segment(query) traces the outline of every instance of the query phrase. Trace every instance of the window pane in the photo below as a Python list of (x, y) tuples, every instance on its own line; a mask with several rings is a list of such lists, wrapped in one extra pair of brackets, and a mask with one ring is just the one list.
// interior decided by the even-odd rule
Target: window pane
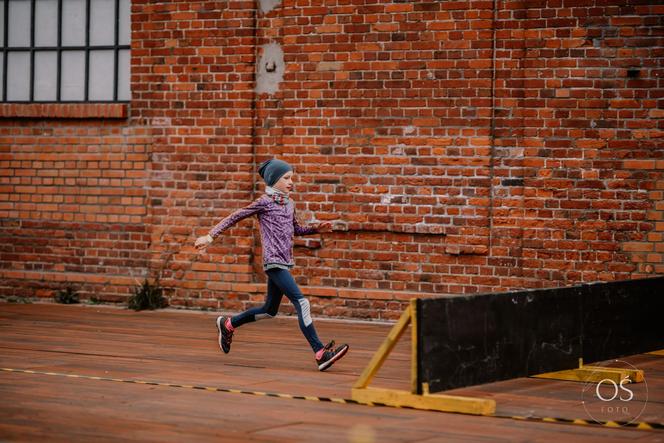
[(62, 44), (65, 46), (80, 46), (85, 45), (85, 0), (63, 0), (62, 21)]
[(35, 78), (34, 99), (37, 101), (55, 101), (57, 98), (56, 84), (57, 80), (57, 53), (54, 51), (35, 52)]
[(115, 0), (92, 0), (91, 5), (90, 40), (91, 45), (113, 45), (115, 42)]
[(9, 46), (20, 47), (26, 47), (30, 46), (30, 24), (31, 2), (28, 0), (10, 0), (9, 7), (9, 39), (8, 37)]
[(90, 51), (90, 58), (89, 100), (113, 100), (114, 72), (114, 51), (110, 50), (104, 50), (100, 51)]
[(119, 34), (119, 45), (129, 45), (131, 40), (131, 33), (130, 20), (131, 12), (130, 10), (131, 4), (130, 0), (120, 0), (120, 13), (119, 17), (120, 21)]
[(7, 99), (10, 101), (25, 101), (29, 100), (30, 62), (30, 52), (12, 52), (8, 54), (8, 70)]
[(0, 100), (4, 99), (3, 98), (2, 91), (3, 93), (4, 81), (4, 71), (3, 67), (4, 59), (4, 53), (0, 53)]
[(57, 0), (40, 0), (36, 2), (35, 25), (35, 46), (57, 46)]
[(130, 51), (128, 50), (119, 50), (118, 73), (118, 100), (130, 100)]
[(4, 1), (0, 3), (0, 45), (4, 45)]
[(85, 62), (84, 51), (63, 51), (62, 55), (61, 94), (61, 100), (84, 100)]

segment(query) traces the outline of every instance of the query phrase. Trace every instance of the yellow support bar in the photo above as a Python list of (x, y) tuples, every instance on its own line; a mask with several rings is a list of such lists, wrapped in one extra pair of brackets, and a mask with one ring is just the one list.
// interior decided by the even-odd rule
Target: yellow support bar
[(644, 371), (639, 369), (619, 368), (606, 367), (587, 365), (589, 366), (583, 366), (584, 369), (589, 369), (606, 373), (615, 372), (621, 375), (622, 378), (620, 380), (624, 379), (625, 377), (629, 378), (631, 383), (640, 383), (644, 381)]
[(647, 353), (651, 355), (664, 356), (664, 350), (658, 350), (656, 351), (649, 352)]
[(418, 394), (418, 376), (417, 372), (418, 352), (417, 325), (417, 299), (410, 299), (411, 345), (411, 394)]
[(352, 398), (360, 403), (367, 404), (372, 404), (379, 403), (396, 407), (411, 407), (411, 408), (480, 415), (491, 415), (495, 413), (496, 404), (495, 400), (447, 395), (430, 394), (416, 395), (408, 392), (388, 389), (372, 388), (354, 389), (352, 391)]
[(540, 374), (531, 377), (536, 378), (569, 381), (592, 382), (599, 382), (603, 380), (611, 380), (618, 384), (626, 378), (633, 383), (644, 382), (644, 375), (643, 370), (618, 368), (588, 365), (584, 365), (581, 357), (579, 360), (579, 368)]
[(389, 354), (396, 344), (409, 324), (411, 317), (411, 309), (409, 306), (402, 314), (399, 320), (390, 331), (378, 350), (374, 355), (356, 383), (353, 388), (357, 389), (366, 388), (375, 374), (380, 368)]
[[(378, 403), (395, 407), (409, 407), (419, 409), (432, 410), (480, 415), (491, 415), (495, 413), (495, 400), (477, 398), (434, 394), (430, 394), (426, 383), (422, 385), (423, 395), (417, 395), (417, 361), (418, 357), (417, 348), (416, 300), (411, 298), (410, 303), (370, 361), (351, 391), (351, 398), (359, 403), (372, 405)], [(371, 380), (380, 368), (410, 323), (412, 323), (411, 364), (411, 392), (406, 391), (368, 387)]]
[(595, 369), (589, 369), (587, 367), (539, 374), (530, 377), (535, 378), (567, 381), (590, 382), (599, 382), (606, 379), (611, 380), (619, 384), (625, 377), (629, 377), (627, 371), (622, 373), (617, 371), (599, 371)]

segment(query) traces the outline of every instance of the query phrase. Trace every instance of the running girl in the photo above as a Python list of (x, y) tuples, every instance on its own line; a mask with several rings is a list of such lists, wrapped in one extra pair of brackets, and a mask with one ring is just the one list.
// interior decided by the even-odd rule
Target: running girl
[(300, 236), (332, 231), (331, 223), (325, 222), (312, 226), (301, 226), (295, 216), (295, 207), (290, 197), (293, 186), (293, 169), (288, 163), (277, 159), (271, 159), (261, 164), (258, 171), (266, 185), (265, 194), (249, 205), (234, 212), (220, 222), (206, 235), (198, 238), (195, 243), (196, 249), (203, 250), (212, 243), (215, 238), (240, 221), (253, 215), (257, 216), (259, 221), (263, 251), (263, 266), (268, 278), (266, 299), (263, 306), (250, 309), (232, 317), (219, 316), (216, 321), (219, 334), (219, 345), (225, 354), (230, 351), (232, 339), (235, 329), (247, 323), (276, 316), (283, 294), (287, 296), (297, 311), (299, 327), (312, 348), (319, 371), (324, 371), (345, 355), (349, 348), (346, 344), (335, 348), (334, 340), (324, 346), (318, 337), (311, 317), (309, 301), (304, 297), (289, 270), (294, 266), (293, 257), (293, 235)]

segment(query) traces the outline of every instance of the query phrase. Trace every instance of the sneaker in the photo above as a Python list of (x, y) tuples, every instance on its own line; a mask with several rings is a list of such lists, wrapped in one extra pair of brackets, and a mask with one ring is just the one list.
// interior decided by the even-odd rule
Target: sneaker
[(216, 323), (219, 333), (218, 339), (219, 345), (221, 349), (225, 353), (229, 353), (232, 341), (233, 333), (226, 328), (225, 324), (227, 317), (219, 316), (216, 321)]
[(335, 343), (333, 340), (324, 347), (325, 351), (320, 359), (315, 359), (318, 366), (319, 371), (324, 371), (333, 365), (336, 361), (340, 359), (345, 355), (349, 348), (348, 344), (345, 344), (334, 349)]

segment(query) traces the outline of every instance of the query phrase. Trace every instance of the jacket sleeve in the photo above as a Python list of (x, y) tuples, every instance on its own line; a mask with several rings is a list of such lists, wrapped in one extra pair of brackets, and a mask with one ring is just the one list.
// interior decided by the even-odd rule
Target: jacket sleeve
[(222, 233), (240, 221), (253, 215), (261, 213), (265, 210), (265, 204), (262, 199), (258, 199), (247, 206), (234, 212), (222, 220), (213, 228), (209, 231), (209, 235), (213, 238), (217, 237)]
[(298, 236), (302, 236), (314, 234), (318, 233), (318, 229), (313, 226), (301, 226), (297, 219), (296, 213), (294, 211), (293, 217), (294, 235)]

